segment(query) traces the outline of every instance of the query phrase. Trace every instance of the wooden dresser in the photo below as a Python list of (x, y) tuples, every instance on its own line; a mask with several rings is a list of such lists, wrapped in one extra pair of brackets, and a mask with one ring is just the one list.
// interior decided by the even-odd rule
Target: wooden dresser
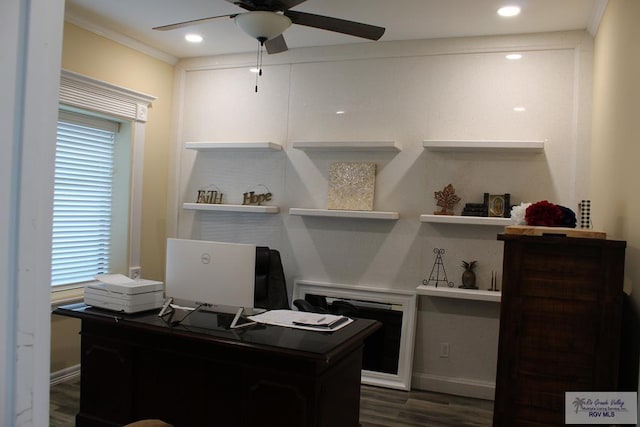
[(623, 289), (625, 242), (604, 239), (567, 237), (560, 235), (518, 235), (504, 233), (497, 238), (504, 242), (504, 254), (498, 359), (494, 413), (494, 426), (547, 426), (564, 425), (564, 392), (569, 391), (614, 391), (617, 386)]

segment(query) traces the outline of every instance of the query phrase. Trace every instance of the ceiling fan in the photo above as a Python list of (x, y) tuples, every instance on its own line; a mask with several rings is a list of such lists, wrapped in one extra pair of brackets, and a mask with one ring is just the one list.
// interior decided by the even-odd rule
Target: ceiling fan
[(291, 24), (295, 24), (322, 29), (372, 40), (380, 40), (386, 28), (346, 20), (291, 10), (289, 10), (307, 0), (225, 0), (249, 11), (241, 13), (224, 15), (198, 19), (152, 28), (156, 30), (166, 31), (202, 23), (225, 17), (233, 18), (237, 25), (266, 48), (267, 53), (272, 54), (287, 51), (288, 47), (282, 34)]

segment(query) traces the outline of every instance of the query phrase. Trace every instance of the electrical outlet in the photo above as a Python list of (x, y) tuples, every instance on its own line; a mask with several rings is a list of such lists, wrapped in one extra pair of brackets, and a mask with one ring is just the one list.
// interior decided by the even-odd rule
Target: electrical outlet
[(134, 280), (142, 278), (141, 277), (141, 267), (137, 266), (138, 267), (130, 267), (129, 270), (129, 277)]
[(448, 358), (449, 356), (449, 349), (450, 351), (449, 343), (447, 342), (444, 342), (440, 343), (440, 357), (443, 358)]

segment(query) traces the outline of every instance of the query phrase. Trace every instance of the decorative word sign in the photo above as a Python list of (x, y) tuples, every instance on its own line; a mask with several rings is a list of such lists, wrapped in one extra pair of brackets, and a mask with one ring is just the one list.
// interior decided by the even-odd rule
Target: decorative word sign
[(257, 194), (253, 191), (243, 193), (243, 205), (256, 205), (260, 206), (264, 202), (271, 201), (272, 197), (272, 193), (269, 192), (261, 194)]
[(196, 203), (213, 204), (223, 204), (223, 198), (224, 194), (215, 190), (198, 190), (197, 200)]

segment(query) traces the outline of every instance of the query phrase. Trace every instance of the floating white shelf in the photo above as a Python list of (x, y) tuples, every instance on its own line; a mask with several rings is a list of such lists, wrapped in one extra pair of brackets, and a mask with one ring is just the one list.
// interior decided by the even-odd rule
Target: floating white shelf
[(182, 208), (189, 210), (216, 211), (244, 212), (251, 213), (257, 213), (274, 214), (279, 212), (279, 207), (276, 206), (252, 205), (217, 204), (193, 203), (184, 203)]
[(308, 151), (314, 150), (319, 151), (389, 151), (396, 152), (400, 151), (400, 148), (395, 141), (316, 141), (297, 141), (292, 143), (293, 148)]
[(440, 287), (420, 285), (416, 289), (416, 294), (437, 297), (471, 300), (482, 301), (497, 302), (501, 302), (501, 292), (497, 291), (466, 289), (452, 287), (438, 286)]
[(398, 212), (370, 211), (335, 210), (321, 209), (293, 208), (289, 208), (289, 214), (292, 215), (325, 217), (354, 218), (369, 219), (392, 220), (396, 220), (400, 218)]
[(420, 222), (434, 223), (451, 224), (474, 225), (501, 226), (506, 226), (513, 225), (510, 218), (492, 217), (457, 216), (453, 215), (438, 215), (422, 214), (420, 217)]
[(277, 151), (278, 150), (282, 150), (282, 146), (279, 144), (271, 142), (246, 142), (242, 141), (236, 142), (203, 141), (201, 142), (185, 142), (184, 147), (187, 149), (192, 149), (201, 151), (205, 151), (221, 149), (260, 149)]
[(479, 151), (496, 152), (522, 152), (535, 153), (544, 151), (544, 141), (527, 141), (521, 140), (517, 141), (499, 140), (424, 140), (423, 147), (431, 151), (446, 151), (451, 152), (455, 151), (464, 152), (464, 151), (471, 152)]

